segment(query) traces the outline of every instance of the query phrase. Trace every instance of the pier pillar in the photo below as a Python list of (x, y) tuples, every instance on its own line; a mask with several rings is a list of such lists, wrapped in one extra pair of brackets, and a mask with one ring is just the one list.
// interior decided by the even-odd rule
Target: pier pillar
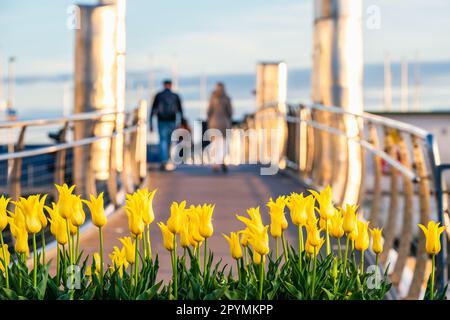
[(280, 111), (286, 112), (287, 81), (287, 67), (285, 62), (262, 62), (257, 65), (256, 95), (257, 109), (259, 109), (270, 104), (277, 104)]
[[(335, 106), (351, 112), (359, 113), (363, 111), (363, 59), (362, 26), (362, 1), (346, 0), (315, 0), (314, 13), (314, 34), (312, 88), (312, 98), (314, 103), (318, 103), (328, 106)], [(321, 131), (316, 130), (318, 157), (314, 160), (318, 165), (315, 179), (318, 184), (331, 184), (340, 199), (335, 199), (346, 203), (354, 203), (358, 200), (362, 183), (363, 159), (361, 148), (355, 142)], [(319, 112), (317, 116), (317, 120), (346, 132), (347, 136), (351, 137), (358, 136), (363, 124), (357, 122), (352, 116), (333, 116), (327, 112)]]
[[(80, 28), (76, 30), (75, 59), (75, 113), (102, 111), (117, 111), (117, 98), (118, 90), (116, 26), (117, 22), (115, 5), (79, 5), (80, 21)], [(78, 147), (74, 149), (74, 182), (77, 186), (78, 192), (85, 194), (95, 192), (95, 180), (107, 180), (109, 173), (110, 139), (103, 139), (89, 146)], [(76, 123), (74, 133), (75, 139), (79, 140), (91, 136), (108, 136), (114, 131), (116, 117), (112, 115), (103, 117), (94, 123), (83, 121)]]
[[(286, 102), (287, 96), (287, 65), (283, 62), (262, 62), (257, 65), (256, 90), (256, 102), (258, 111), (269, 106), (271, 110), (266, 110), (275, 113), (271, 115), (266, 114), (263, 126), (265, 131), (261, 138), (266, 139), (266, 143), (260, 144), (266, 146), (266, 150), (260, 150), (260, 156), (262, 161), (271, 161), (271, 163), (278, 162), (278, 167), (282, 169), (286, 167), (285, 154), (286, 150), (285, 146), (287, 138), (287, 129), (284, 117), (278, 117), (277, 114), (285, 115), (287, 111), (287, 106)], [(269, 159), (276, 155), (277, 159)], [(272, 137), (275, 133), (276, 137)]]

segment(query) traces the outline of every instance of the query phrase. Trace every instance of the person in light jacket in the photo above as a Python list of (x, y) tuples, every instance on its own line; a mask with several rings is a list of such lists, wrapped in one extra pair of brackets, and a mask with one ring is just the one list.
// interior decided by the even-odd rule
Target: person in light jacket
[(220, 131), (223, 137), (218, 137), (214, 136), (212, 140), (215, 156), (213, 168), (214, 171), (218, 171), (218, 165), (221, 165), (223, 172), (227, 172), (227, 167), (224, 161), (226, 153), (225, 136), (226, 138), (226, 130), (231, 129), (232, 123), (233, 108), (232, 107), (231, 100), (227, 94), (223, 83), (217, 83), (213, 92), (210, 98), (207, 114), (208, 122), (208, 129), (216, 129)]

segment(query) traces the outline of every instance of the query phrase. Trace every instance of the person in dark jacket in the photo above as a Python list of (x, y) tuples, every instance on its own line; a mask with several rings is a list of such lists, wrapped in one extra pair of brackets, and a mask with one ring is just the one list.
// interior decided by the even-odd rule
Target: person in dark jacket
[(152, 119), (155, 115), (158, 120), (158, 129), (160, 140), (159, 145), (159, 149), (161, 165), (161, 170), (166, 170), (170, 155), (171, 139), (172, 132), (177, 128), (177, 119), (183, 119), (183, 113), (181, 100), (178, 94), (174, 93), (172, 90), (172, 84), (171, 80), (165, 80), (163, 83), (164, 89), (155, 96), (151, 110), (150, 121), (150, 130), (153, 131)]

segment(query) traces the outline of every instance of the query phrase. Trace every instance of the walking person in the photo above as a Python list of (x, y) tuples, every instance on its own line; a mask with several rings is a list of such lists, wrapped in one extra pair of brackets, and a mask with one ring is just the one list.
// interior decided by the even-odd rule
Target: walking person
[(150, 120), (150, 130), (153, 131), (153, 127), (152, 122), (153, 116), (156, 116), (158, 121), (158, 130), (160, 142), (159, 143), (159, 152), (161, 164), (160, 169), (163, 170), (170, 170), (174, 168), (174, 164), (169, 161), (170, 156), (171, 138), (172, 133), (177, 127), (177, 119), (183, 119), (183, 113), (181, 100), (178, 94), (174, 93), (172, 90), (172, 80), (165, 80), (163, 83), (164, 88), (161, 92), (157, 93), (154, 99), (151, 111)]
[(213, 171), (218, 171), (220, 165), (223, 172), (227, 172), (227, 167), (225, 163), (225, 157), (227, 152), (226, 139), (226, 130), (232, 128), (232, 118), (233, 112), (231, 100), (227, 94), (223, 83), (218, 82), (215, 87), (214, 91), (211, 95), (207, 112), (208, 125), (208, 129), (218, 129), (221, 133), (221, 137), (214, 136), (212, 139), (213, 148), (215, 152), (213, 166)]

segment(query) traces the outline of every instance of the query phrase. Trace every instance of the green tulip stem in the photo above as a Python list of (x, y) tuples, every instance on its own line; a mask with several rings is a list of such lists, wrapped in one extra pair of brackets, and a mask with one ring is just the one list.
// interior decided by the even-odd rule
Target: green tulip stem
[(299, 252), (303, 252), (304, 250), (304, 243), (303, 228), (300, 224), (298, 227), (299, 246)]
[(142, 240), (141, 240), (143, 248), (144, 253), (144, 257), (146, 261), (148, 257), (147, 248), (147, 244), (145, 228), (144, 227), (144, 231), (142, 235)]
[(3, 264), (5, 271), (5, 273), (6, 285), (9, 290), (9, 266), (7, 265), (6, 256), (6, 252), (4, 242), (3, 234), (0, 231), (0, 238), (3, 254), (3, 260), (2, 264)]
[(243, 257), (244, 257), (243, 261), (244, 265), (244, 268), (247, 268), (247, 248), (245, 245), (244, 250), (244, 252)]
[(346, 236), (346, 246), (345, 250), (344, 259), (343, 272), (346, 273), (346, 269), (348, 253), (349, 246), (349, 242), (350, 238), (348, 233)]
[(236, 259), (237, 268), (238, 274), (238, 279), (240, 283), (242, 279), (241, 275), (240, 262), (239, 264), (240, 259)]
[(317, 260), (316, 253), (316, 247), (314, 247), (314, 250), (313, 255), (314, 253), (313, 262), (313, 269), (312, 282), (311, 295), (311, 299), (314, 299), (315, 289), (316, 271), (316, 258)]
[(342, 262), (342, 251), (340, 238), (337, 239), (338, 247), (339, 254), (339, 258)]
[(361, 251), (361, 255), (360, 268), (360, 273), (363, 274), (364, 272), (364, 252), (366, 251), (363, 251), (365, 250)]
[(59, 288), (59, 284), (60, 268), (60, 248), (58, 243), (56, 244), (57, 246), (57, 253), (56, 270), (56, 277), (58, 285)]
[(151, 246), (150, 229), (150, 225), (148, 225), (147, 228), (147, 249), (150, 261), (151, 259), (152, 261), (152, 250)]
[(285, 259), (285, 261), (288, 261), (289, 259), (288, 254), (286, 241), (285, 239), (284, 232), (282, 232), (282, 237), (281, 235), (283, 248)]
[(260, 267), (259, 272), (259, 285), (258, 300), (262, 300), (263, 285), (264, 279), (264, 272), (265, 256), (262, 256), (261, 259)]
[(207, 240), (205, 237), (204, 247), (203, 268), (203, 274), (204, 282), (206, 281), (207, 261), (208, 256), (207, 247)]
[(70, 261), (70, 265), (73, 265), (72, 256), (72, 252), (70, 239), (71, 239), (70, 231), (68, 219), (66, 219), (66, 225), (68, 240), (68, 250)]
[(378, 280), (379, 264), (379, 255), (377, 252), (376, 257), (376, 261), (375, 278), (375, 285), (378, 290)]
[(176, 235), (175, 233), (173, 240), (173, 279), (174, 277), (173, 281), (174, 289), (173, 287), (175, 301), (176, 300), (178, 299), (178, 275), (177, 268), (178, 270), (177, 258), (176, 246), (177, 247)]
[(43, 265), (45, 265), (46, 261), (46, 246), (45, 235), (45, 231), (43, 228), (41, 231), (42, 253), (43, 255), (42, 257), (43, 261)]
[(329, 233), (328, 225), (328, 221), (324, 222), (326, 223), (326, 250), (327, 256), (331, 254), (331, 249)]
[(33, 257), (34, 261), (33, 278), (33, 284), (36, 289), (37, 286), (37, 262), (38, 264), (37, 257), (37, 252), (36, 239), (36, 235), (34, 232), (33, 237)]
[(431, 286), (430, 299), (433, 300), (434, 300), (434, 294), (435, 276), (435, 254), (433, 254), (432, 257), (432, 264), (431, 281)]
[(103, 265), (104, 261), (103, 263), (103, 238), (102, 227), (99, 227), (99, 233), (100, 251), (100, 278), (101, 290), (103, 290), (103, 278), (104, 274)]
[(303, 228), (300, 224), (298, 227), (299, 249), (298, 258), (298, 262), (299, 270), (301, 270), (302, 264), (302, 253), (304, 250), (304, 241), (303, 232)]
[(279, 239), (277, 236), (275, 239), (275, 248), (276, 260), (278, 260), (279, 254)]
[(134, 271), (135, 285), (137, 288), (138, 284), (138, 274), (139, 262), (138, 258), (139, 250), (139, 242), (138, 235), (136, 235), (135, 238), (135, 262), (134, 267), (135, 267)]
[(78, 260), (79, 250), (80, 234), (79, 227), (77, 227), (76, 242), (75, 257), (75, 261), (77, 261)]

